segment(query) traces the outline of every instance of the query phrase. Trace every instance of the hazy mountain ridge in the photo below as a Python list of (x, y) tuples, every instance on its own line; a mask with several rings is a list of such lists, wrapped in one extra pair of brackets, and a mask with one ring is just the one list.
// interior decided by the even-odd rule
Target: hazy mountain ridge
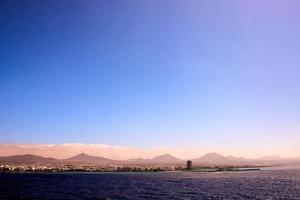
[[(24, 164), (33, 163), (47, 163), (80, 164), (105, 165), (117, 164), (124, 165), (185, 165), (186, 160), (183, 160), (169, 154), (165, 154), (154, 157), (150, 159), (143, 159), (143, 158), (124, 160), (115, 160), (99, 156), (93, 156), (83, 153), (82, 153), (66, 159), (47, 158), (40, 156), (29, 154), (9, 156), (0, 157), (0, 163), (26, 163)], [(233, 166), (248, 166), (271, 165), (279, 165), (300, 164), (300, 158), (287, 159), (277, 156), (267, 156), (256, 159), (251, 159), (240, 157), (228, 156), (224, 156), (220, 154), (213, 152), (214, 153), (209, 153), (197, 158), (191, 159), (194, 166), (224, 166), (228, 165)]]
[(253, 160), (241, 157), (228, 156), (224, 156), (220, 154), (213, 152), (214, 153), (209, 153), (199, 158), (193, 159), (192, 160), (195, 166), (196, 165), (210, 165), (208, 166), (214, 165), (212, 166), (219, 165), (249, 165), (253, 164)]
[(67, 159), (67, 161), (76, 162), (93, 163), (108, 163), (116, 161), (114, 160), (103, 157), (97, 156), (93, 156), (83, 153), (76, 155)]
[(0, 163), (6, 162), (13, 163), (55, 163), (60, 161), (59, 159), (51, 158), (46, 158), (44, 157), (31, 154), (23, 154), (25, 155), (20, 155), (8, 156), (0, 157)]
[(184, 162), (184, 160), (182, 160), (169, 154), (162, 154), (164, 155), (157, 156), (151, 159), (154, 162), (170, 162), (177, 163)]
[(142, 159), (144, 158), (132, 159), (123, 161), (123, 163), (125, 163), (131, 165), (183, 165), (185, 164), (185, 160), (180, 159), (169, 154), (164, 154), (162, 155), (156, 156), (150, 159)]

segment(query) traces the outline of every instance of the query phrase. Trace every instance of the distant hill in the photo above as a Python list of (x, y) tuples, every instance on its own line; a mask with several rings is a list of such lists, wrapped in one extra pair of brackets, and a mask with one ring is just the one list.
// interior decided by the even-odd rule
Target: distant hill
[(67, 161), (76, 162), (88, 163), (101, 164), (106, 163), (104, 164), (112, 163), (115, 161), (107, 158), (106, 158), (98, 156), (94, 156), (88, 155), (84, 153), (80, 153), (82, 154), (79, 154), (68, 159), (67, 160)]
[(185, 161), (175, 157), (169, 154), (162, 154), (164, 155), (157, 156), (151, 159), (152, 162), (157, 163), (181, 163), (185, 162)]
[(50, 158), (45, 158), (40, 156), (29, 154), (23, 154), (25, 155), (20, 155), (10, 156), (0, 157), (0, 162), (3, 163), (24, 163), (28, 164), (33, 163), (55, 163), (60, 161), (58, 159)]
[(214, 153), (209, 153), (204, 155), (204, 156), (198, 158), (192, 159), (194, 165), (203, 165), (208, 166), (227, 165), (233, 165), (237, 166), (244, 165), (249, 165), (253, 164), (253, 161), (250, 159), (248, 159), (240, 157), (228, 156), (224, 156), (220, 154), (213, 152)]
[(215, 152), (211, 153), (208, 153), (199, 158), (193, 159), (194, 162), (219, 162), (224, 160), (225, 158), (226, 160), (226, 157)]
[(141, 165), (145, 166), (150, 165), (180, 165), (180, 166), (185, 164), (185, 161), (175, 157), (169, 154), (164, 154), (151, 158), (153, 159), (141, 159), (143, 158), (135, 159), (131, 159), (123, 162), (130, 165)]
[(291, 159), (284, 158), (277, 156), (267, 156), (256, 159), (249, 159), (241, 157), (228, 156), (224, 156), (220, 154), (213, 152), (214, 153), (209, 153), (204, 155), (204, 156), (198, 158), (192, 159), (194, 167), (195, 166), (266, 166), (287, 165), (296, 165), (300, 164), (300, 159), (295, 159), (297, 158)]

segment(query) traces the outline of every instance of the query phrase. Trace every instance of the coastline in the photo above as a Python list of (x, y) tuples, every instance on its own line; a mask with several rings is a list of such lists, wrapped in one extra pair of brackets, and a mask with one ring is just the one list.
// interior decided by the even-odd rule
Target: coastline
[(16, 174), (21, 173), (19, 174), (28, 173), (56, 173), (54, 174), (63, 173), (160, 173), (158, 172), (167, 173), (189, 173), (193, 172), (202, 173), (206, 173), (227, 172), (236, 172), (253, 171), (257, 171), (262, 170), (260, 169), (264, 167), (217, 167), (213, 168), (195, 168), (188, 170), (189, 169), (168, 170), (154, 169), (156, 170), (101, 170), (50, 170), (22, 170), (18, 171), (12, 170), (4, 170), (0, 171), (0, 173), (12, 173)]

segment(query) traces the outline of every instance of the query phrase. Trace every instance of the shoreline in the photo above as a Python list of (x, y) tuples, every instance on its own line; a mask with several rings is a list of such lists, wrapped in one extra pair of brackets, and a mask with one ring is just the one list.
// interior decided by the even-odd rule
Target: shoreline
[(261, 170), (262, 167), (251, 167), (247, 168), (243, 167), (240, 168), (236, 167), (232, 168), (228, 167), (217, 167), (215, 168), (196, 168), (189, 170), (185, 169), (179, 170), (159, 170), (131, 171), (113, 171), (115, 170), (107, 171), (100, 171), (94, 170), (96, 171), (82, 170), (61, 170), (53, 171), (49, 170), (45, 170), (25, 171), (27, 170), (21, 171), (0, 171), (1, 174), (5, 173), (10, 174), (8, 173), (16, 174), (20, 173), (21, 174), (30, 174), (39, 173), (41, 174), (46, 173), (50, 174), (69, 173), (161, 173), (159, 172), (166, 173), (188, 173), (193, 172), (202, 173), (206, 173), (227, 172), (236, 172), (253, 171), (257, 171)]

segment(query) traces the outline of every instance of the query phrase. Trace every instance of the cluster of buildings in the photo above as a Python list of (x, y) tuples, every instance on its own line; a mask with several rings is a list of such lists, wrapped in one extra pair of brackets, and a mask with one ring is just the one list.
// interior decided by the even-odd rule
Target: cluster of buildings
[(187, 161), (186, 166), (172, 166), (160, 165), (148, 166), (126, 165), (109, 165), (101, 166), (97, 165), (79, 164), (51, 164), (37, 163), (33, 164), (23, 163), (4, 163), (0, 164), (0, 172), (69, 172), (67, 171), (74, 172), (146, 172), (167, 171), (188, 170), (192, 170), (192, 161)]
[(171, 166), (131, 166), (113, 165), (101, 166), (85, 165), (75, 164), (77, 165), (65, 164), (40, 164), (36, 163), (38, 164), (4, 164), (0, 165), (0, 172), (73, 172), (127, 172), (145, 172), (168, 171), (172, 171), (181, 170), (185, 167)]

